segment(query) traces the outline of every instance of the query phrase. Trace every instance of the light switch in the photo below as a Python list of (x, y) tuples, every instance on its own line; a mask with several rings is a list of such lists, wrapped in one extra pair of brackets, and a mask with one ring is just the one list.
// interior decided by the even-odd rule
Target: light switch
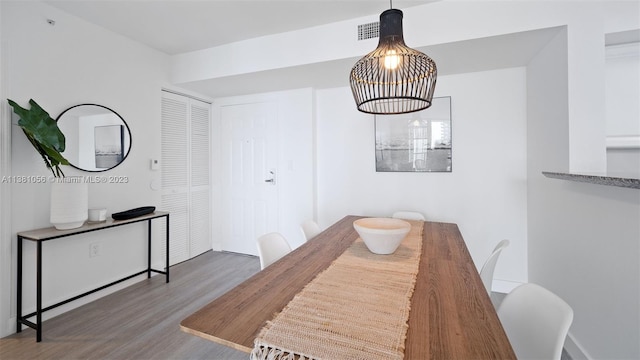
[(160, 168), (160, 160), (156, 159), (151, 159), (151, 170), (159, 170)]

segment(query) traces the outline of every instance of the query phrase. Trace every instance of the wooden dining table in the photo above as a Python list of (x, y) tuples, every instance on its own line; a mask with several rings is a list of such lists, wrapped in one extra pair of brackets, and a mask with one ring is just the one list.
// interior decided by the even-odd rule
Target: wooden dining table
[[(415, 287), (411, 300), (404, 354), (404, 359), (516, 359), (515, 355), (458, 228), (455, 223), (424, 222), (422, 250)], [(254, 340), (267, 321), (272, 320), (300, 291), (359, 238), (352, 224), (361, 216), (346, 216), (306, 243), (183, 320), (180, 325), (183, 331), (248, 353), (254, 348)]]

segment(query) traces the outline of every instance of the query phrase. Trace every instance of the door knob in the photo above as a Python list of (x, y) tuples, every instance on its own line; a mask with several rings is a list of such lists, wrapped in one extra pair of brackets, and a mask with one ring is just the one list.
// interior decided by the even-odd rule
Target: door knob
[(267, 183), (272, 183), (270, 184), (275, 185), (275, 172), (272, 170), (270, 170), (269, 173), (270, 179), (263, 180)]

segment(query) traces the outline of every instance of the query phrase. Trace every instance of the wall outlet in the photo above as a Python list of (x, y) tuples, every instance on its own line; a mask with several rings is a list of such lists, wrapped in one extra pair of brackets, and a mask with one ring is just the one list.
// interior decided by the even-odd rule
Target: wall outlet
[(101, 250), (101, 248), (100, 243), (91, 243), (89, 249), (89, 257), (91, 258), (95, 257), (100, 256)]

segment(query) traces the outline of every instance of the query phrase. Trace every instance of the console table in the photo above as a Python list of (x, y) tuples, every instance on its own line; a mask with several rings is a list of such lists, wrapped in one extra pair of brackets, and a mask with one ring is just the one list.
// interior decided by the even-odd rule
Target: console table
[[(169, 280), (169, 212), (157, 211), (153, 213), (126, 220), (114, 220), (110, 219), (104, 222), (96, 223), (87, 223), (79, 228), (67, 230), (58, 230), (53, 227), (21, 232), (17, 233), (17, 332), (21, 332), (23, 324), (35, 329), (37, 334), (36, 341), (40, 342), (42, 338), (42, 313), (57, 307), (104, 289), (142, 274), (146, 272), (149, 279), (152, 272), (165, 275), (167, 284)], [(42, 242), (80, 234), (146, 221), (148, 225), (148, 246), (147, 269), (81, 294), (44, 308), (42, 306)], [(22, 280), (23, 258), (22, 249), (24, 240), (36, 241), (36, 311), (27, 315), (22, 315)], [(166, 244), (165, 271), (151, 269), (151, 220), (165, 217), (166, 231)], [(35, 316), (36, 322), (28, 321)]]

